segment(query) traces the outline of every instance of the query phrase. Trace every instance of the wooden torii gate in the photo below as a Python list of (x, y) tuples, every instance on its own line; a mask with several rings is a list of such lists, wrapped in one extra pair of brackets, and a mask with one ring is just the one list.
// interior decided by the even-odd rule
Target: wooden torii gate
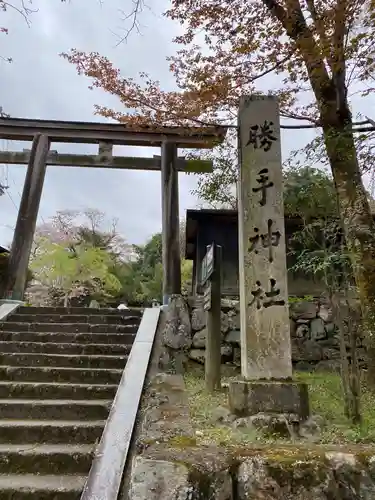
[[(224, 140), (226, 131), (225, 127), (130, 127), (124, 124), (112, 123), (55, 121), (14, 118), (0, 118), (0, 138), (15, 141), (32, 141), (31, 151), (17, 152), (8, 151), (0, 153), (0, 163), (13, 164), (27, 164), (27, 171), (10, 254), (8, 270), (6, 281), (0, 290), (0, 297), (22, 300), (24, 295), (28, 265), (35, 231), (39, 207), (47, 165), (161, 171), (162, 199), (162, 256), (164, 273), (163, 286), (163, 304), (168, 303), (170, 295), (181, 293), (181, 274), (180, 263), (179, 228), (178, 172), (204, 173), (212, 171), (212, 162), (203, 160), (188, 160), (177, 156), (178, 147), (195, 149), (212, 148)], [(113, 145), (161, 147), (161, 155), (148, 158), (113, 156)], [(77, 143), (98, 144), (98, 155), (61, 154), (56, 151), (50, 151), (51, 142), (58, 143)]]

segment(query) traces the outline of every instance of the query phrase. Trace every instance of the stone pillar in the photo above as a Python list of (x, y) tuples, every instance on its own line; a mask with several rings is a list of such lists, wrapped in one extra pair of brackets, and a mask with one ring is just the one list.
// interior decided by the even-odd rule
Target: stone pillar
[(23, 300), (24, 293), (26, 284), (29, 260), (32, 247), (41, 197), (46, 171), (46, 162), (50, 144), (49, 138), (45, 135), (37, 134), (34, 138), (29, 161), (14, 234), (10, 252), (5, 288), (2, 292), (6, 298), (18, 300)]
[(239, 266), (241, 333), (241, 367), (244, 378), (250, 380), (279, 380), (291, 378), (292, 374), (290, 331), (289, 319), (284, 218), (282, 166), (281, 157), (279, 108), (277, 99), (272, 96), (246, 96), (240, 99), (239, 118), (239, 148), (240, 168), (238, 188), (239, 246)]
[(181, 267), (180, 246), (179, 223), (179, 202), (178, 179), (178, 172), (176, 167), (177, 155), (177, 145), (169, 142), (162, 143), (161, 164), (162, 192), (162, 249), (163, 273), (163, 305), (168, 304), (170, 296), (176, 294), (181, 294)]

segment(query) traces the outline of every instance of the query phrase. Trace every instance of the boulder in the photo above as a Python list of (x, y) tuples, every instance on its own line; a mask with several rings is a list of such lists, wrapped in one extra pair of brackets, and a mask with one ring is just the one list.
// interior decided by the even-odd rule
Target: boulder
[(192, 330), (195, 331), (199, 331), (203, 329), (206, 325), (206, 311), (201, 307), (199, 308), (197, 308), (193, 309), (192, 313), (191, 322)]
[(221, 300), (221, 309), (225, 312), (227, 312), (231, 310), (235, 310), (235, 311), (239, 312), (240, 308), (240, 305), (238, 300), (234, 300), (223, 298)]
[(205, 350), (203, 349), (191, 349), (189, 353), (189, 358), (192, 359), (192, 360), (204, 365), (205, 361)]
[(305, 340), (307, 341), (292, 344), (292, 359), (294, 362), (301, 361), (318, 361), (322, 360), (323, 353), (320, 345), (315, 341), (309, 340)]
[(304, 339), (308, 339), (310, 335), (310, 330), (308, 324), (298, 324), (298, 325), (295, 331), (295, 337), (297, 338)]
[(333, 321), (333, 319), (332, 308), (329, 307), (325, 305), (321, 305), (319, 309), (318, 316), (320, 318), (326, 323), (329, 323)]
[(163, 345), (175, 350), (185, 350), (189, 349), (192, 343), (192, 335), (189, 311), (186, 303), (182, 296), (176, 295), (172, 295), (166, 311), (166, 322), (163, 334)]
[(225, 338), (225, 342), (230, 343), (236, 344), (240, 345), (240, 340), (241, 335), (240, 334), (240, 330), (236, 330), (238, 329), (234, 330), (230, 330), (226, 336)]
[(241, 348), (237, 347), (234, 347), (233, 350), (233, 362), (235, 366), (240, 367), (241, 365)]
[(248, 459), (241, 464), (238, 471), (238, 493), (237, 500), (310, 500), (347, 499), (353, 500), (358, 497), (343, 497), (339, 495), (338, 486), (335, 482), (333, 473), (328, 465), (321, 460), (307, 459), (301, 459), (285, 456), (281, 460), (264, 458), (259, 455)]
[(326, 458), (333, 471), (334, 476), (339, 487), (339, 490), (343, 499), (354, 500), (358, 499), (363, 500), (373, 500), (375, 497), (375, 484), (369, 472), (369, 470), (364, 467), (353, 454), (349, 453), (335, 452), (326, 452)]
[(340, 352), (338, 348), (323, 347), (323, 360), (335, 360), (340, 359)]
[(240, 314), (238, 313), (234, 313), (234, 312), (231, 314), (232, 311), (228, 313), (229, 327), (230, 330), (233, 330), (240, 329)]
[(299, 425), (299, 417), (296, 415), (291, 415), (259, 413), (245, 418), (240, 418), (233, 422), (233, 426), (236, 428), (251, 428), (255, 429), (265, 437), (274, 437), (294, 438), (297, 436)]
[(311, 321), (310, 326), (310, 336), (311, 340), (318, 340), (325, 339), (326, 337), (325, 323), (324, 322), (321, 318), (316, 318)]
[(304, 320), (312, 319), (317, 317), (318, 308), (317, 304), (313, 302), (303, 301), (299, 301), (297, 302), (293, 302), (290, 306), (291, 317), (296, 320), (301, 319), (306, 319)]
[(314, 365), (306, 361), (300, 361), (295, 364), (294, 368), (296, 371), (309, 372), (313, 371), (314, 369)]
[(229, 331), (230, 325), (230, 320), (227, 314), (222, 311), (221, 312), (221, 331), (222, 335), (224, 335)]
[(195, 333), (193, 337), (193, 341), (192, 344), (194, 348), (199, 348), (197, 349), (205, 348), (206, 342), (207, 332), (207, 328), (204, 328), (204, 329), (200, 331)]
[(146, 459), (141, 456), (137, 456), (134, 460), (132, 468), (129, 489), (129, 497), (133, 500), (186, 500), (189, 490), (193, 494), (194, 492), (189, 482), (189, 470), (185, 465), (161, 460), (156, 460)]
[(329, 323), (326, 322), (325, 325), (325, 329), (328, 337), (329, 336), (333, 336), (336, 330), (337, 329), (335, 324), (331, 322)]
[[(204, 365), (205, 361), (205, 357), (206, 353), (205, 349), (191, 349), (189, 353), (189, 358), (199, 363)], [(232, 360), (233, 356), (233, 350), (231, 346), (225, 344), (221, 346), (221, 353), (222, 361), (225, 361)]]
[(340, 373), (341, 367), (341, 363), (339, 359), (334, 359), (332, 360), (323, 360), (316, 364), (315, 369), (315, 371), (320, 372), (327, 372)]

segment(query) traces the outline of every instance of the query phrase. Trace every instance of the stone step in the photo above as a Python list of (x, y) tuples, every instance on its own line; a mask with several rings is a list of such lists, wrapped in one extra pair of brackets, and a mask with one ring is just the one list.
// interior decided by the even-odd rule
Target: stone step
[(87, 478), (87, 476), (71, 475), (61, 476), (57, 475), (21, 474), (12, 474), (8, 475), (0, 475), (0, 500), (79, 500)]
[(90, 308), (84, 307), (73, 307), (69, 308), (59, 307), (44, 307), (28, 306), (24, 306), (17, 309), (16, 313), (19, 314), (36, 315), (34, 314), (49, 315), (53, 314), (64, 315), (97, 315), (101, 316), (105, 315), (124, 316), (136, 316), (141, 317), (143, 313), (143, 308), (131, 308), (124, 310), (110, 309), (105, 308), (101, 309)]
[(117, 369), (86, 369), (80, 368), (60, 367), (56, 368), (47, 366), (41, 367), (16, 367), (0, 365), (0, 380), (8, 381), (49, 382), (64, 382), (80, 384), (80, 383), (89, 384), (118, 384), (120, 380), (123, 370)]
[(60, 444), (56, 445), (36, 444), (0, 444), (0, 474), (12, 474), (16, 473), (35, 474), (88, 474), (92, 462), (93, 452), (96, 445), (82, 445)]
[(128, 355), (130, 352), (131, 346), (122, 344), (74, 344), (67, 342), (62, 343), (48, 342), (26, 342), (0, 341), (0, 353), (34, 353), (57, 354), (93, 355)]
[(135, 338), (135, 333), (66, 333), (44, 332), (31, 332), (3, 331), (0, 330), (0, 341), (29, 342), (46, 342), (58, 344), (60, 343), (97, 344), (132, 345)]
[(19, 419), (56, 420), (102, 420), (107, 418), (112, 401), (113, 400), (39, 400), (15, 399), (0, 399), (0, 419)]
[(7, 331), (20, 332), (47, 332), (58, 333), (62, 332), (69, 333), (120, 333), (135, 334), (138, 329), (138, 324), (109, 325), (101, 324), (75, 323), (28, 323), (7, 321), (1, 324), (0, 331), (7, 332)]
[(127, 356), (113, 355), (85, 355), (63, 354), (24, 353), (6, 353), (4, 354), (0, 354), (0, 365), (21, 366), (31, 367), (34, 366), (64, 367), (85, 368), (103, 368), (124, 369), (127, 360)]
[(8, 443), (13, 444), (28, 444), (32, 443), (47, 444), (57, 444), (61, 443), (72, 444), (78, 443), (83, 444), (92, 444), (100, 440), (105, 424), (105, 420), (82, 421), (42, 420), (32, 420), (27, 419), (23, 420), (0, 420), (0, 444)]
[(48, 383), (26, 382), (0, 381), (0, 399), (6, 399), (10, 398), (21, 399), (58, 399), (79, 400), (102, 399), (112, 400), (117, 392), (118, 384), (77, 384), (46, 382)]
[(20, 314), (16, 313), (8, 317), (8, 321), (14, 322), (31, 323), (57, 323), (98, 324), (128, 324), (139, 323), (139, 316), (129, 316), (123, 317), (119, 315), (109, 315), (105, 316), (99, 315), (77, 315), (41, 314), (31, 315), (33, 314)]

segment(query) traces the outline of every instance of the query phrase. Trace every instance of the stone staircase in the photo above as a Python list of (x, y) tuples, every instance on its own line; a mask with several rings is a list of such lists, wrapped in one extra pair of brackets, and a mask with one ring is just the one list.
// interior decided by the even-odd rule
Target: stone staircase
[(141, 311), (127, 310), (119, 312), (110, 310), (79, 308), (43, 308), (21, 307), (0, 326), (0, 500), (79, 500), (92, 462), (93, 454), (101, 435), (141, 318)]

